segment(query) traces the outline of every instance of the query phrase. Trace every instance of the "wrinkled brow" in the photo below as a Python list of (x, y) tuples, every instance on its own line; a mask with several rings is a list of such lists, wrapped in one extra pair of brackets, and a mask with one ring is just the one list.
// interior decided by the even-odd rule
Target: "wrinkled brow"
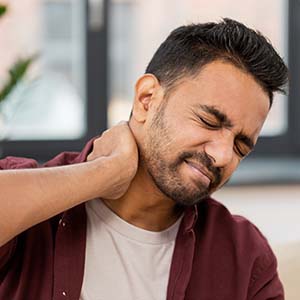
[[(214, 106), (200, 104), (196, 106), (196, 108), (206, 112), (207, 113), (212, 115), (219, 121), (221, 125), (227, 128), (231, 128), (234, 126), (232, 122), (226, 114), (222, 112)], [(254, 144), (252, 140), (248, 135), (241, 133), (239, 133), (236, 137), (237, 139), (241, 141), (251, 149), (255, 148), (254, 147)]]

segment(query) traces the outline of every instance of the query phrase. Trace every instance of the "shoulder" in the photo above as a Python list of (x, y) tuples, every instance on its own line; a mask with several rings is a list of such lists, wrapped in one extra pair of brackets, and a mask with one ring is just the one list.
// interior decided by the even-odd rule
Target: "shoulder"
[(208, 198), (198, 205), (198, 214), (199, 224), (205, 225), (205, 230), (212, 233), (216, 234), (215, 230), (221, 235), (234, 241), (242, 243), (251, 243), (262, 247), (268, 243), (266, 239), (257, 227), (250, 221), (246, 218), (242, 216), (232, 214), (224, 205), (217, 201), (212, 198)]
[[(59, 154), (49, 161), (44, 164), (43, 167), (51, 167), (72, 164), (79, 163), (85, 161), (88, 154), (92, 151), (93, 147), (93, 142), (98, 137), (95, 137), (90, 140), (86, 144), (81, 152), (63, 152)], [(18, 157), (8, 156), (0, 160), (0, 170), (17, 169), (24, 169), (35, 168), (39, 167), (39, 163), (35, 160), (30, 158)]]
[(209, 198), (198, 205), (198, 220), (196, 228), (198, 238), (203, 240), (198, 244), (205, 248), (209, 245), (211, 253), (217, 253), (219, 258), (216, 258), (220, 264), (227, 264), (234, 265), (245, 274), (249, 274), (249, 294), (260, 288), (263, 284), (272, 283), (272, 287), (276, 287), (281, 293), (281, 285), (277, 275), (277, 260), (266, 238), (256, 226), (246, 218), (241, 216), (233, 215), (224, 205), (213, 199)]
[(264, 269), (269, 267), (270, 265), (277, 264), (275, 256), (265, 236), (261, 232), (253, 223), (243, 216), (233, 215), (224, 205), (213, 199), (209, 198), (198, 206), (198, 221), (197, 230), (201, 231), (206, 240), (217, 244), (224, 249), (228, 249), (229, 253), (234, 253), (237, 259), (243, 262), (247, 261), (252, 262), (254, 267), (258, 267), (254, 269)]
[(34, 159), (18, 157), (9, 156), (3, 159), (0, 159), (0, 170), (13, 169), (35, 168), (38, 167), (38, 163)]

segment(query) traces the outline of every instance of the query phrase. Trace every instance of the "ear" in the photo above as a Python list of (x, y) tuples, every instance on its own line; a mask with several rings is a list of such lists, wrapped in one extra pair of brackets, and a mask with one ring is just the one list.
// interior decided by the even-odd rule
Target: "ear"
[(150, 74), (145, 74), (137, 80), (135, 87), (135, 94), (133, 106), (132, 115), (135, 120), (139, 122), (145, 122), (149, 113), (155, 109), (163, 99), (163, 92), (160, 84), (158, 80), (154, 75)]

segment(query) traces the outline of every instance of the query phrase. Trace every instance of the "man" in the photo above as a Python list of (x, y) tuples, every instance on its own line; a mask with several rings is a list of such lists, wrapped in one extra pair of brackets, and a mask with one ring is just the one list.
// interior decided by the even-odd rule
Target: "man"
[[(16, 191), (9, 202), (2, 193), (1, 202), (0, 299), (150, 299), (187, 300), (230, 299), (249, 300), (284, 299), (282, 286), (278, 277), (276, 260), (266, 240), (254, 225), (243, 218), (231, 215), (225, 207), (210, 197), (212, 193), (226, 183), (240, 162), (253, 148), (271, 106), (274, 92), (282, 90), (287, 81), (287, 69), (282, 60), (264, 37), (236, 21), (225, 19), (221, 22), (183, 26), (173, 31), (156, 52), (145, 73), (136, 83), (134, 103), (129, 123), (122, 123), (104, 132), (101, 137), (88, 144), (81, 154), (64, 153), (45, 164), (49, 169), (2, 171), (3, 190), (9, 184), (25, 182), (24, 192)], [(34, 160), (8, 158), (0, 162), (1, 169), (36, 167)]]

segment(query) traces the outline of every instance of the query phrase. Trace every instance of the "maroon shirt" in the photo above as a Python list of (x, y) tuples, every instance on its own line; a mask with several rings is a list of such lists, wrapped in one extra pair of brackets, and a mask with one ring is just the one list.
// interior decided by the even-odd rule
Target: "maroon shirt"
[[(221, 204), (214, 200), (209, 198), (196, 206), (188, 208), (179, 229), (172, 260), (167, 293), (167, 300), (272, 300), (280, 300), (284, 299), (282, 286), (277, 274), (277, 264), (276, 259), (266, 240), (255, 226), (242, 217), (234, 216)], [(78, 300), (80, 296), (84, 270), (86, 235), (86, 214), (84, 205), (80, 205), (70, 210), (43, 222), (27, 230), (0, 248), (0, 300)], [(73, 153), (62, 153), (44, 166), (53, 166), (78, 163), (84, 161), (92, 146), (90, 141), (81, 154)], [(9, 157), (0, 161), (0, 169), (33, 168), (39, 166), (34, 160)]]

